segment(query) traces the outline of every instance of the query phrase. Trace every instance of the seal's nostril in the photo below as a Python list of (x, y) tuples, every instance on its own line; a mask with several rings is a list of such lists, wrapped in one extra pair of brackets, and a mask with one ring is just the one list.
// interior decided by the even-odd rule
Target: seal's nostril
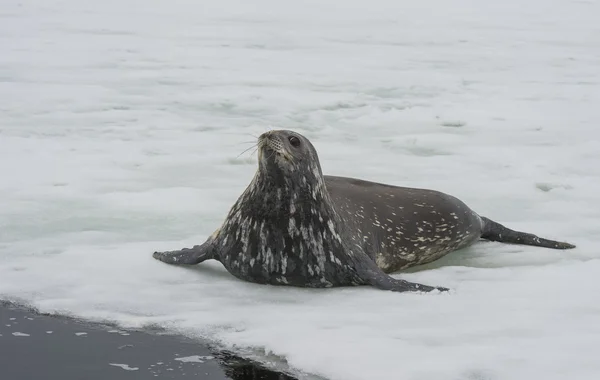
[(269, 131), (265, 132), (259, 136), (259, 140), (263, 140), (263, 139), (267, 140), (271, 138), (273, 134), (273, 131)]

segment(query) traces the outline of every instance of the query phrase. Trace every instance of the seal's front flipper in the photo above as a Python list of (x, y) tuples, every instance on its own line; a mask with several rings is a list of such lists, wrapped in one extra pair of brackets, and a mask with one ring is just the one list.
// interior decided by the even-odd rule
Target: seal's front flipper
[(382, 274), (381, 278), (377, 278), (371, 285), (380, 289), (384, 290), (388, 290), (398, 292), (430, 292), (434, 290), (443, 291), (449, 291), (449, 289), (444, 287), (438, 287), (430, 286), (422, 284), (409, 282), (405, 280), (395, 279), (383, 273)]
[(534, 246), (557, 249), (571, 249), (577, 247), (574, 245), (569, 243), (556, 241), (545, 239), (529, 233), (512, 230), (496, 222), (484, 217), (482, 217), (484, 224), (483, 232), (481, 238), (493, 241)]
[(188, 265), (192, 265), (197, 264), (206, 260), (215, 258), (212, 245), (210, 242), (206, 242), (201, 245), (196, 245), (191, 248), (184, 248), (179, 250), (160, 252), (154, 252), (153, 257), (158, 260), (162, 261), (169, 264)]
[(367, 284), (383, 290), (388, 290), (398, 292), (430, 292), (434, 290), (444, 291), (448, 291), (448, 288), (430, 286), (406, 281), (393, 278), (385, 273), (373, 262), (369, 262), (368, 267), (363, 267), (358, 270), (361, 277)]

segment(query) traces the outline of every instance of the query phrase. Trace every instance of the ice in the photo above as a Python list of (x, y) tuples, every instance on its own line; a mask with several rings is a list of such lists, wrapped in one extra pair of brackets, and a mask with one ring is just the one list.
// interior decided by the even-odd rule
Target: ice
[(207, 360), (210, 360), (215, 358), (212, 356), (207, 356), (193, 355), (191, 356), (176, 358), (173, 360), (180, 361), (186, 363), (192, 362), (193, 363), (203, 363)]
[[(4, 2), (0, 14), (0, 300), (20, 300), (44, 311), (118, 323), (122, 327), (158, 326), (213, 342), (276, 367), (332, 380), (392, 378), (423, 380), (452, 379), (518, 380), (598, 379), (600, 370), (597, 354), (600, 343), (600, 107), (600, 3), (591, 1), (405, 1), (380, 0), (360, 1), (126, 1), (25, 0)], [(171, 267), (153, 259), (152, 252), (200, 244), (219, 224), (256, 171), (256, 155), (239, 153), (252, 146), (255, 136), (271, 128), (292, 128), (313, 140), (325, 172), (402, 185), (437, 189), (461, 198), (476, 211), (510, 227), (577, 244), (570, 252), (484, 242), (434, 263), (396, 276), (413, 281), (452, 288), (451, 294), (394, 294), (369, 288), (317, 290), (261, 286), (238, 281), (214, 261), (190, 268)]]
[(130, 366), (126, 364), (110, 363), (109, 364), (109, 365), (122, 368), (123, 370), (130, 371), (136, 371), (140, 369), (137, 367), (130, 367)]

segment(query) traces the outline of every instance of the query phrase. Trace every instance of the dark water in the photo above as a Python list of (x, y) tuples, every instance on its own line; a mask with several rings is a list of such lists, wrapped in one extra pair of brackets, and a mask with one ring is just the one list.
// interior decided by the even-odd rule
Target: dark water
[[(296, 380), (288, 375), (271, 371), (257, 364), (226, 352), (216, 351), (201, 342), (195, 341), (179, 336), (137, 331), (128, 331), (107, 326), (93, 324), (69, 318), (45, 315), (7, 303), (0, 303), (0, 380), (117, 380), (150, 379), (193, 379), (220, 380), (228, 379), (243, 380)], [(189, 362), (175, 359), (197, 356)]]

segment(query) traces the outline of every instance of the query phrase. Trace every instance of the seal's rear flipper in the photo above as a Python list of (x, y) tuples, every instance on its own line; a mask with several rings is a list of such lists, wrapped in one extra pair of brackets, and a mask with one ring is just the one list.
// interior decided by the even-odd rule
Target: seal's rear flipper
[(215, 258), (211, 242), (205, 242), (204, 244), (195, 246), (191, 248), (184, 248), (180, 250), (161, 252), (154, 252), (152, 256), (156, 259), (169, 264), (188, 265), (192, 265), (197, 264), (206, 260)]
[(532, 234), (512, 230), (502, 225), (487, 218), (483, 217), (484, 225), (483, 231), (481, 238), (493, 241), (508, 243), (527, 245), (557, 249), (571, 249), (577, 247), (569, 243), (550, 240), (542, 238)]

